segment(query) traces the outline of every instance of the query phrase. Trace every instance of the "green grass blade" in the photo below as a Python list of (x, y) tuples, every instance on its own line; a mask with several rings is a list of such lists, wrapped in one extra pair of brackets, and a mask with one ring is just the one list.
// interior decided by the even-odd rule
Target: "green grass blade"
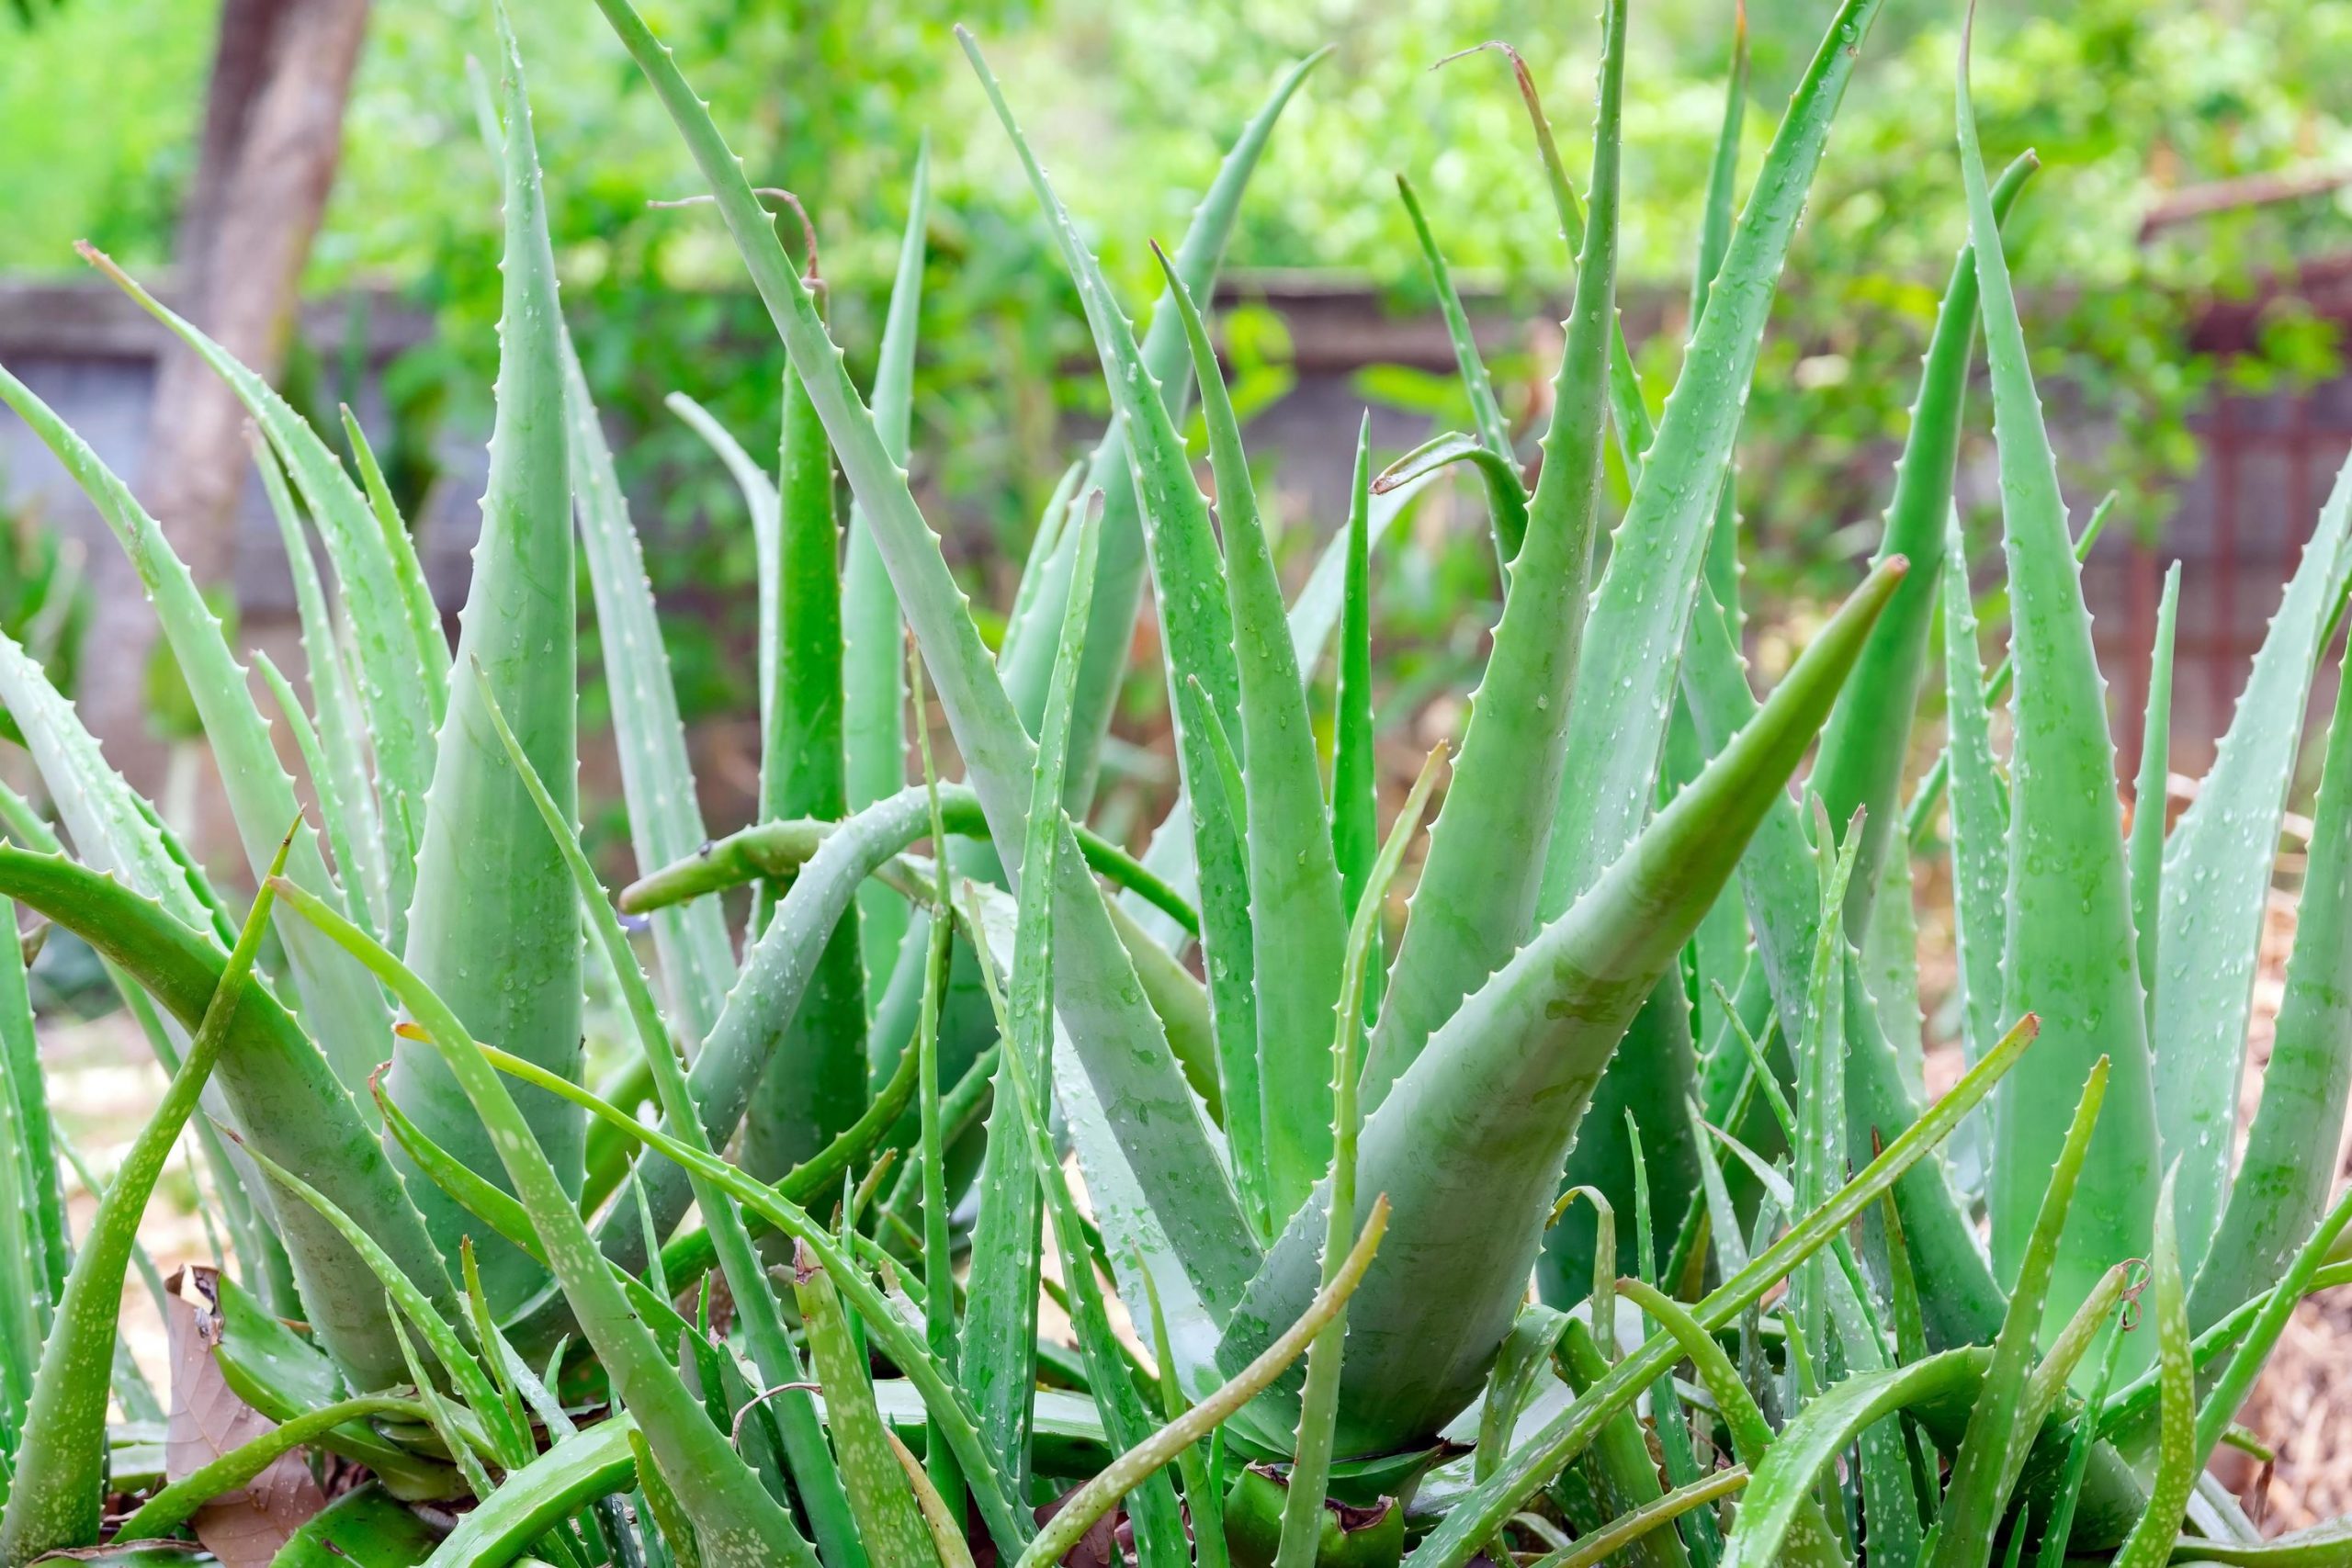
[(990, 1450), (1007, 1456), (1017, 1486), (1025, 1486), (1030, 1472), (1029, 1440), (1035, 1377), (1036, 1318), (1045, 1191), (1025, 1134), (1021, 1100), (1003, 1091), (1013, 1072), (1035, 1084), (1050, 1069), (1053, 1021), (1053, 898), (1074, 697), (1099, 554), (1100, 517), (1091, 513), (1079, 536), (1077, 567), (1064, 615), (1034, 774), (1023, 853), (1024, 866), (1035, 863), (1040, 874), (1023, 879), (1019, 900), (1010, 1020), (999, 1032), (1005, 1044), (979, 1179), (979, 1214), (974, 1234), (970, 1291), (958, 1365)]
[(1519, 946), (1534, 922), (1544, 888), (1546, 837), (1573, 755), (1567, 749), (1576, 705), (1600, 495), (1607, 349), (1615, 323), (1618, 191), (1624, 51), (1623, 6), (1608, 10), (1595, 141), (1592, 218), (1585, 231), (1543, 465), (1490, 658), (1473, 701), (1456, 775), (1441, 809), (1366, 1062), (1365, 1104), (1374, 1111), (1442, 1023)]
[[(347, 922), (307, 897), (281, 886), (280, 897), (331, 935), (390, 988), (438, 1050), (483, 1122), (496, 1128), (492, 1146), (546, 1252), (547, 1259), (616, 1392), (642, 1425), (647, 1441), (668, 1474), (691, 1483), (684, 1495), (714, 1560), (732, 1565), (777, 1561), (814, 1568), (815, 1554), (687, 1389), (595, 1247), (556, 1168), (537, 1142), (514, 1099), (453, 1011), (417, 974)], [(453, 694), (453, 713), (464, 699), (463, 688)]]
[[(1719, 1330), (1753, 1306), (1801, 1260), (1829, 1242), (1935, 1148), (2015, 1064), (2036, 1035), (2038, 1021), (2028, 1018), (1915, 1122), (1898, 1135), (1823, 1209), (1804, 1217), (1695, 1306), (1692, 1314), (1708, 1331)], [(1464, 1496), (1407, 1560), (1410, 1568), (1461, 1568), (1532, 1495), (1588, 1444), (1606, 1416), (1631, 1401), (1681, 1354), (1670, 1335), (1661, 1332), (1617, 1365), (1609, 1376), (1515, 1450), (1504, 1467)]]
[[(1391, 1269), (1374, 1278), (1351, 1311), (1351, 1346), (1340, 1413), (1340, 1452), (1376, 1452), (1434, 1432), (1476, 1393), (1488, 1359), (1515, 1317), (1580, 1107), (1637, 1010), (1712, 901), (1806, 747), (1899, 570), (1889, 565), (1871, 577), (1815, 639), (1756, 718), (1568, 915), (1543, 931), (1450, 1019), (1363, 1127), (1362, 1190), (1386, 1193), (1396, 1211)], [(1317, 1239), (1311, 1213), (1290, 1224), (1227, 1330), (1219, 1362), (1234, 1366), (1297, 1310), (1311, 1290)], [(1464, 1185), (1444, 1173), (1475, 1162), (1480, 1178)], [(1430, 1278), (1450, 1281), (1442, 1294), (1422, 1288)]]
[[(141, 577), (204, 726), (249, 867), (257, 877), (271, 863), (287, 824), (297, 818), (295, 793), (249, 687), (246, 671), (232, 653), (221, 626), (159, 526), (92, 449), (13, 375), (0, 368), (0, 396), (41, 438), (96, 506)], [(344, 1084), (355, 1092), (374, 1063), (368, 1058), (388, 1019), (375, 988), (337, 963), (315, 934), (290, 928), (283, 936), (303, 1011)], [(334, 902), (342, 899), (319, 851), (318, 833), (306, 823), (296, 832), (288, 874), (307, 889)]]
[[(2004, 947), (2002, 1017), (2039, 1011), (2047, 1024), (2041, 1062), (2045, 1082), (2081, 1082), (2099, 1055), (2112, 1061), (2111, 1091), (2053, 1275), (2049, 1312), (2062, 1322), (2111, 1262), (2143, 1251), (2156, 1179), (2157, 1146), (2144, 1001), (2137, 970), (2111, 738), (2080, 579), (2070, 554), (2064, 503), (2036, 393), (1974, 128), (1964, 37), (1958, 73), (1958, 118), (1999, 448), (2016, 664), (2014, 795)], [(2011, 1087), (1996, 1101), (1989, 1199), (1996, 1274), (2015, 1280), (2066, 1127), (2060, 1097)]]
[(2281, 820), (2298, 758), (2312, 682), (2352, 565), (2352, 462), (2340, 474), (2269, 626), (2212, 765), (2165, 847), (2163, 876), (2168, 895), (2157, 905), (2155, 968), (2145, 977), (2153, 987), (2158, 1116), (2165, 1158), (2180, 1160), (2177, 1216), (2185, 1265), (2193, 1274), (2211, 1244), (2226, 1192), (2234, 1114), (2260, 938)]
[[(790, 367), (785, 372), (777, 534), (762, 575), (762, 646), (773, 649), (774, 683), (763, 703), (758, 818), (840, 818), (849, 808), (843, 734), (842, 632), (832, 458), (822, 426)], [(864, 1111), (867, 1097), (865, 967), (855, 906), (834, 926), (806, 992), (754, 1095), (744, 1126), (741, 1157), (752, 1174), (774, 1179), (818, 1151)], [(751, 929), (761, 930), (774, 897), (771, 884), (754, 886)]]
[(378, 521), (335, 455), (296, 411), (262, 378), (154, 299), (101, 254), (85, 247), (84, 256), (141, 306), (183, 339), (237, 393), (282, 461), (325, 542), (351, 631), (358, 680), (381, 797), (395, 908), (407, 908), (407, 877), (423, 843), (426, 790), (435, 767), (436, 727), (429, 695), (432, 682), (409, 619), (407, 604)]
[[(891, 461), (807, 293), (708, 114), (627, 0), (597, 2), (684, 134), (815, 403), (854, 492), (869, 512), (876, 541), (924, 656), (1001, 855), (1019, 844), (1034, 749), (899, 467)], [(1122, 1152), (1169, 1227), (1177, 1254), (1209, 1299), (1231, 1302), (1255, 1269), (1259, 1252), (1202, 1112), (1138, 988), (1095, 887), (1074, 853), (1058, 856), (1057, 932), (1061, 953), (1057, 1000), (1099, 1089), (1131, 1111), (1133, 1133)]]
[(1546, 919), (1566, 910), (1633, 840), (1651, 805), (1680, 648), (1688, 627), (1709, 529), (1781, 268), (1830, 125), (1880, 0), (1845, 0), (1798, 87), (1734, 235), (1625, 516), (1615, 535), (1584, 635), (1590, 658), (1577, 674), (1577, 697), (1568, 716), (1566, 758), (1536, 912)]
[[(908, 782), (908, 679), (902, 658), (904, 626), (898, 598), (862, 509), (851, 506), (842, 580), (843, 729), (848, 804), (854, 811), (894, 794)], [(904, 463), (908, 449), (929, 216), (929, 146), (927, 137), (917, 156), (909, 192), (907, 217), (879, 347), (872, 398), (876, 424), (887, 450)], [(858, 896), (868, 997), (878, 999), (909, 924), (905, 901), (888, 888), (868, 887)]]
[[(0, 1522), (0, 1559), (21, 1564), (52, 1551), (89, 1546), (97, 1542), (105, 1488), (105, 1421), (123, 1286), (146, 1205), (209, 1077), (232, 1037), (234, 1021), (255, 991), (251, 977), (275, 898), (266, 883), (203, 1010), (203, 1019), (162, 1100), (136, 1137), (91, 1222), (57, 1306), (55, 1325), (42, 1351)], [(294, 835), (289, 829), (269, 871), (280, 870)]]
[[(561, 338), (566, 448), (581, 552), (586, 561), (633, 852), (640, 866), (657, 867), (691, 853), (707, 840), (679, 712), (670, 660), (652, 598), (642, 548), (569, 331)], [(651, 920), (654, 942), (677, 1019), (696, 1043), (710, 1033), (734, 977), (734, 954), (721, 910), (711, 907), (662, 913)]]
[[(1900, 554), (1912, 563), (1912, 573), (1884, 615), (1826, 733), (1813, 783), (1834, 821), (1843, 822), (1864, 810), (1860, 864), (1849, 900), (1849, 920), (1860, 930), (1899, 818), (1897, 796), (1947, 554), (1945, 543), (1979, 314), (1979, 291), (1973, 254), (1964, 248), (1956, 261), (1938, 309), (1875, 559)], [(1992, 192), (1996, 222), (2003, 221), (2037, 163), (2030, 152), (2008, 165)], [(1965, 557), (1953, 555), (1954, 570), (1965, 578)]]
[(1300, 1047), (1337, 1002), (1349, 922), (1321, 784), (1314, 732), (1269, 542), (1262, 526), (1237, 421), (1205, 325), (1172, 264), (1162, 254), (1160, 266), (1191, 348), (1216, 478), (1238, 677), (1240, 750), (1250, 762), (1245, 777), (1245, 825), (1259, 1036), (1258, 1049), (1272, 1212), (1288, 1213), (1330, 1163), (1332, 1122), (1328, 1065)]
[(2172, 696), (2180, 564), (2177, 559), (2167, 570), (2159, 602), (2149, 667), (2141, 756), (2134, 781), (2133, 807), (2128, 847), (2134, 926), (2140, 971), (2145, 980), (2153, 1031), (2164, 849), (2167, 827)]
[(2047, 1299), (2056, 1270), (2068, 1210), (2081, 1179), (2108, 1085), (2110, 1066), (2102, 1057), (2088, 1074), (2023, 1256), (2023, 1262), (1984, 1381), (1945, 1488), (1929, 1568), (1981, 1568), (1989, 1562), (1991, 1546), (2008, 1502), (2007, 1492), (2041, 1423), (2024, 1418), (2028, 1379), (2033, 1371)]
[(2155, 1209), (2152, 1258), (2154, 1309), (2158, 1344), (2156, 1366), (2162, 1414), (2160, 1436), (2145, 1507), (2112, 1560), (2115, 1568), (2154, 1568), (2167, 1562), (2199, 1472), (2198, 1414), (2183, 1269), (2174, 1216), (2174, 1175), (2167, 1170)]
[[(354, 691), (350, 670), (332, 616), (306, 532), (274, 449), (262, 438), (254, 440), (255, 462), (278, 526), (292, 578), (315, 719), (327, 765), (324, 773), (312, 767), (314, 786), (322, 784), (320, 802), (350, 910), (367, 909), (375, 931), (399, 935), (394, 921), (404, 919), (410, 865), (402, 864), (400, 881), (401, 903), (395, 904), (375, 782), (367, 763), (367, 716)], [(326, 788), (332, 789), (334, 807), (328, 808)]]
[(411, 532), (397, 508), (380, 467), (360, 424), (347, 406), (339, 407), (341, 425), (370, 508), (377, 521), (419, 652), (432, 716), (436, 729), (446, 713), (446, 698), (451, 663), (450, 649)]
[(1480, 464), (1480, 477), (1487, 484), (1498, 561), (1507, 569), (1521, 548), (1528, 522), (1528, 496), (1514, 463), (1510, 434), (1448, 266), (1423, 212), (1411, 181), (1400, 173), (1396, 186), (1427, 268), (1472, 413), (1477, 448), (1500, 461)]
[[(568, 816), (577, 811), (574, 548), (564, 373), (554, 270), (519, 60), (505, 46), (505, 251), (497, 410), (474, 578), (459, 626), (458, 667), (484, 666), (500, 705), (518, 716), (524, 746)], [(566, 1075), (580, 1070), (582, 974), (578, 914), (571, 879), (490, 724), (481, 686), (461, 681), (452, 692), (438, 750), (403, 949), (405, 964), (477, 1032)], [(469, 1099), (435, 1045), (402, 1038), (396, 1045), (387, 1091), (434, 1140), (494, 1179), (503, 1164)], [(583, 1122), (571, 1109), (535, 1098), (522, 1108), (536, 1145), (571, 1192), (582, 1180)], [(481, 1264), (492, 1305), (503, 1313), (527, 1296), (546, 1277), (524, 1256), (503, 1245), (485, 1248)], [(419, 1182), (414, 1196), (431, 1231), (452, 1254), (467, 1220), (447, 1195)]]
[(2352, 1090), (2352, 1056), (2342, 1048), (2352, 1025), (2352, 673), (2339, 681), (2338, 710), (2347, 716), (2330, 724), (2296, 931), (2259, 1106), (2211, 1247), (2196, 1275), (2190, 1299), (2191, 1323), (2203, 1329), (2254, 1290), (2279, 1277), (2324, 1208), (2332, 1181), (2334, 1148)]

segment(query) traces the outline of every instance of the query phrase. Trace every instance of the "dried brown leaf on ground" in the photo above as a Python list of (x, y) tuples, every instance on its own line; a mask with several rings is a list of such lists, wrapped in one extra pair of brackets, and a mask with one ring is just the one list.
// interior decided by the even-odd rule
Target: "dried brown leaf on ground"
[[(175, 1483), (272, 1430), (276, 1424), (239, 1397), (229, 1386), (214, 1356), (223, 1330), (218, 1305), (217, 1270), (191, 1265), (174, 1273), (166, 1282), (170, 1390), (164, 1455), (167, 1479)], [(324, 1507), (327, 1499), (299, 1452), (277, 1459), (244, 1487), (216, 1498), (197, 1512), (190, 1522), (200, 1542), (228, 1568), (266, 1568), (300, 1526)]]

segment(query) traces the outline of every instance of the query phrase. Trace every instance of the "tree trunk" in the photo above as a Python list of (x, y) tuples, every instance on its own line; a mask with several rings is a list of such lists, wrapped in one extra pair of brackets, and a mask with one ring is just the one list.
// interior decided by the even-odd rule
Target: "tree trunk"
[[(239, 359), (270, 378), (281, 371), (300, 282), (339, 162), (343, 118), (368, 16), (368, 0), (224, 0), (204, 118), (199, 161), (179, 235), (178, 295), (182, 311)], [(237, 508), (251, 468), (243, 407), (232, 391), (189, 351), (175, 344), (160, 359), (141, 486), (144, 501), (200, 582), (225, 590), (234, 580)], [(144, 679), (157, 628), (127, 560), (109, 551), (101, 557), (82, 703), (86, 718), (132, 783), (152, 789), (163, 779), (164, 750), (147, 721)]]

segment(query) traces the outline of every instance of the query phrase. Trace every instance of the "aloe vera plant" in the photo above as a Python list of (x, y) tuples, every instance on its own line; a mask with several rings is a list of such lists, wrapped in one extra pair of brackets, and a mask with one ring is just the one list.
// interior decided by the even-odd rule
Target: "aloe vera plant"
[[(763, 578), (756, 819), (710, 842), (608, 436), (560, 315), (521, 61), (499, 21), (506, 307), (481, 547), (453, 649), (356, 422), (351, 467), (265, 384), (93, 252), (92, 260), (212, 363), (253, 413), (257, 459), (295, 574), (304, 688), (263, 662), (267, 706), (153, 518), (23, 382), (0, 370), (5, 400), (90, 492), (153, 595), (195, 694), (257, 891), (241, 918), (19, 649), (0, 639), (0, 701), (23, 734), (58, 827), (1, 795), (0, 897), (84, 936), (153, 1039), (172, 1088), (78, 1235), (67, 1223), (21, 952), (0, 955), (0, 1559), (182, 1551), (207, 1503), (320, 1451), (368, 1480), (284, 1541), (276, 1559), (561, 1566), (1061, 1562), (1092, 1532), (1144, 1568), (2341, 1561), (2341, 1532), (2268, 1545), (2199, 1477), (2304, 1294), (2349, 1276), (2325, 1175), (2352, 1089), (2342, 1049), (2352, 726), (2328, 738), (2301, 924), (2261, 1111), (2233, 1179), (2215, 1108), (2228, 1101), (2305, 701), (2352, 578), (2352, 482), (2324, 509), (2200, 802), (2170, 831), (2153, 800), (2124, 833), (2102, 685), (1999, 224), (2034, 165), (1988, 179), (1965, 89), (1955, 186), (1970, 243), (1954, 267), (1870, 572), (1761, 696), (1741, 653), (1734, 454), (1771, 298), (1879, 0), (1842, 0), (1742, 204), (1745, 35), (1736, 34), (1681, 367), (1654, 421), (1616, 308), (1623, 148), (1628, 136), (1624, 0), (1605, 9), (1589, 164), (1574, 168), (1511, 55), (1568, 251), (1565, 343), (1540, 431), (1514, 431), (1454, 296), (1442, 239), (1404, 182), (1476, 425), (1375, 475), (1359, 436), (1351, 508), (1312, 574), (1287, 600), (1217, 357), (1212, 288), (1227, 233), (1309, 58), (1242, 130), (1136, 332), (977, 40), (960, 40), (1073, 277), (1114, 418), (1056, 489), (992, 651), (908, 481), (927, 162), (910, 149), (906, 231), (874, 384), (863, 390), (719, 128), (629, 0), (596, 3), (674, 122), (781, 339), (788, 367), (775, 472), (679, 389), (750, 501)], [(1504, 604), (1456, 751), (1382, 829), (1373, 764), (1373, 584), (1392, 524), (1419, 488), (1466, 463), (1488, 510)], [(203, 1148), (233, 1247), (215, 1288), (220, 1380), (275, 1428), (166, 1484), (113, 1472), (108, 1409), (157, 1410), (119, 1342), (141, 1211), (184, 1130)], [(1086, 825), (1147, 572), (1181, 795), (1135, 856)], [(580, 840), (575, 563), (605, 647), (637, 880), (616, 897)], [(1965, 1071), (1934, 1101), (1922, 1095), (1907, 871), (1913, 844), (1949, 840)], [(1988, 682), (1952, 484), (1982, 340), (2002, 483), (2010, 662)], [(966, 777), (910, 776), (908, 700), (927, 685)], [(1905, 805), (1915, 717), (1939, 651), (1949, 742)], [(593, 973), (608, 974), (616, 1098), (583, 1082)], [(2165, 776), (2171, 605), (2139, 778)], [(1401, 926), (1390, 893), (1446, 780)], [(1328, 661), (1337, 717), (1327, 759), (1311, 713)], [(1611, 520), (1603, 458), (1613, 444), (1631, 502)], [(2012, 705), (2011, 754), (1992, 746), (1991, 705)]]

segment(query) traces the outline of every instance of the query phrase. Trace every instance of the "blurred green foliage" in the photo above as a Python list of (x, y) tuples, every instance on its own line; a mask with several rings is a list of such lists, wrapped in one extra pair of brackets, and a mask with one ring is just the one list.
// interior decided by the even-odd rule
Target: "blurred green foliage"
[[(1102, 412), (1074, 298), (948, 33), (959, 19), (984, 35), (1057, 180), (1135, 310), (1155, 287), (1147, 241), (1175, 239), (1228, 138), (1281, 63), (1326, 42), (1335, 50), (1278, 131), (1234, 237), (1234, 265), (1345, 270), (1409, 310), (1428, 297), (1392, 175), (1410, 172), (1461, 279), (1497, 308), (1537, 322), (1562, 293), (1566, 264), (1506, 66), (1491, 53), (1429, 70), (1442, 55), (1498, 37), (1525, 51), (1567, 145), (1582, 138), (1598, 28), (1529, 0), (1322, 0), (1278, 8), (1217, 0), (890, 0), (870, 5), (666, 0), (647, 8), (762, 183), (795, 189), (816, 216), (835, 331), (862, 376), (874, 348), (914, 147), (932, 135), (935, 191), (914, 446), (962, 569), (1009, 573), (1080, 423)], [(2335, 331), (2283, 294), (2266, 306), (2253, 354), (2218, 365), (2188, 351), (2184, 329), (2211, 299), (2245, 297), (2305, 257), (2352, 248), (2352, 205), (2339, 192), (2211, 216), (2141, 238), (2142, 218), (2169, 190), (2245, 175), (2352, 166), (2352, 6), (2338, 0), (2085, 0), (2049, 18), (2027, 0), (1985, 0), (1975, 85), (1988, 152), (2001, 160), (2032, 145), (2046, 166), (2013, 224), (2041, 379), (2071, 401), (2069, 423), (2113, 439), (2069, 457), (2077, 496), (2120, 485), (2136, 526), (2160, 526), (2167, 488), (2196, 457), (2187, 417), (2216, 380), (2261, 389), (2335, 373)], [(664, 119), (612, 42), (568, 5), (517, 13), (536, 78), (551, 225), (588, 371), (665, 547), (652, 557), (688, 712), (711, 712), (741, 698), (741, 662), (724, 652), (749, 633), (751, 548), (733, 487), (659, 399), (689, 390), (759, 450), (774, 425), (780, 356), (708, 209), (647, 206), (695, 188)], [(1949, 123), (1957, 5), (1890, 0), (1815, 188), (1747, 415), (1741, 489), (1759, 594), (1804, 590), (1804, 575), (1869, 548), (1940, 282), (1964, 228)], [(421, 485), (434, 422), (485, 426), (495, 303), (496, 182), (474, 126), (464, 61), (487, 34), (478, 0), (402, 0), (379, 6), (348, 122), (343, 170), (310, 284), (388, 280), (440, 314), (448, 331), (392, 370), (393, 442)], [(78, 0), (0, 39), (0, 270), (69, 271), (78, 234), (150, 269), (165, 259), (207, 66), (214, 0)], [(1719, 116), (1732, 0), (1655, 0), (1637, 10), (1627, 159), (1626, 259), (1652, 399), (1671, 382), (1701, 187)], [(1753, 7), (1757, 87), (1745, 151), (1752, 171), (1828, 3), (1776, 0)], [(1261, 407), (1289, 387), (1279, 323), (1250, 316), (1235, 333), (1249, 400)], [(1449, 416), (1450, 384), (1385, 370), (1359, 378), (1365, 396)], [(1524, 397), (1544, 334), (1498, 373)], [(1451, 594), (1464, 579), (1443, 569), (1409, 592)]]

